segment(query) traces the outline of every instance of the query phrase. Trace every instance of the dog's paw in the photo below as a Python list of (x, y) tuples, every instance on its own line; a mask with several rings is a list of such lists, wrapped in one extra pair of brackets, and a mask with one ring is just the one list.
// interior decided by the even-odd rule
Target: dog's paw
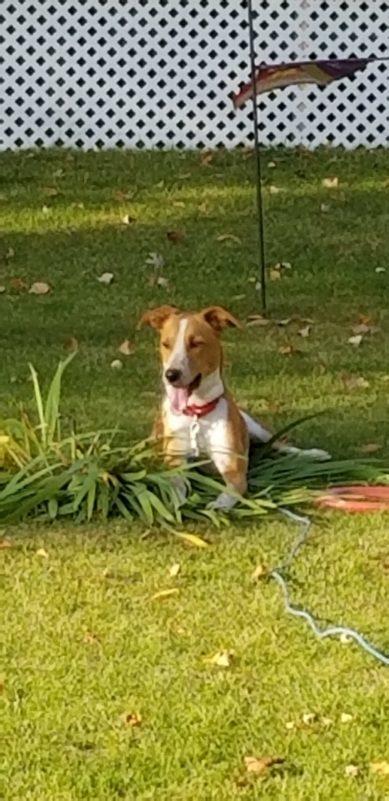
[(321, 449), (314, 448), (310, 449), (301, 450), (299, 455), (311, 459), (315, 461), (327, 461), (332, 458), (330, 454), (326, 451)]
[(238, 498), (226, 492), (222, 492), (215, 500), (209, 504), (207, 508), (214, 510), (222, 510), (226, 511), (232, 509), (236, 505)]

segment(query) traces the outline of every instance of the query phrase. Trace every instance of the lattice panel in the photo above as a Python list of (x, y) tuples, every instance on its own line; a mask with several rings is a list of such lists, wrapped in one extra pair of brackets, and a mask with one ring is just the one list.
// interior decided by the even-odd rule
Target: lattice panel
[[(1, 148), (60, 145), (83, 147), (233, 147), (253, 141), (249, 106), (235, 112), (227, 95), (249, 76), (247, 11), (244, 0), (73, 0), (3, 0), (0, 9), (4, 76)], [(326, 142), (347, 147), (388, 145), (389, 123), (389, 98), (388, 63), (378, 61), (351, 79), (326, 88), (294, 87), (260, 98), (261, 140), (267, 144), (315, 147)], [(254, 0), (257, 61), (277, 62), (297, 59), (388, 55), (389, 4), (376, 0)]]

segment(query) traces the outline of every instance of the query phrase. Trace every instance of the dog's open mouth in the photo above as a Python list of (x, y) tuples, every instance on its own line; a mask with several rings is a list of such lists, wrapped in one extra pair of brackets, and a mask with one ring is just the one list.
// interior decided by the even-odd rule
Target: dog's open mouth
[(189, 385), (185, 387), (175, 387), (172, 385), (167, 386), (167, 393), (172, 407), (175, 412), (180, 412), (185, 411), (190, 395), (200, 386), (202, 376), (200, 372)]

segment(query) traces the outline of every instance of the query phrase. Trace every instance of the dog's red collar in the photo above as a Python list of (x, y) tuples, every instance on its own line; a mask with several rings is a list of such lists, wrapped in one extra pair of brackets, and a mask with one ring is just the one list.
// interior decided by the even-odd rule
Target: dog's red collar
[(182, 412), (186, 415), (196, 417), (202, 417), (207, 415), (213, 411), (216, 407), (219, 401), (222, 396), (220, 396), (205, 404), (200, 405), (196, 404), (188, 404)]

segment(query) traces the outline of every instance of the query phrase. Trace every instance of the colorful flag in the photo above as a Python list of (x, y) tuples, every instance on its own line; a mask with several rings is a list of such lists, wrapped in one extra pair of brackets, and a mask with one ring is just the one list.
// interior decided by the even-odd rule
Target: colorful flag
[[(358, 70), (365, 68), (368, 62), (376, 60), (369, 58), (362, 59), (352, 58), (348, 59), (315, 60), (274, 65), (261, 64), (255, 71), (255, 81), (256, 95), (291, 85), (305, 83), (313, 83), (317, 85), (325, 85), (339, 79), (351, 76)], [(245, 104), (253, 95), (254, 89), (254, 80), (250, 80), (237, 93), (232, 96), (234, 107), (239, 108)]]

